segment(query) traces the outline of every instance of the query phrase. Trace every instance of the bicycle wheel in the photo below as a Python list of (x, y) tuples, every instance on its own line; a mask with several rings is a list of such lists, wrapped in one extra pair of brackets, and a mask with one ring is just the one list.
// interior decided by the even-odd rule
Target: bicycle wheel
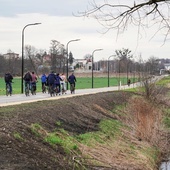
[(60, 95), (59, 87), (57, 86), (55, 90), (56, 95)]
[(64, 85), (62, 82), (61, 87), (61, 91), (63, 95), (65, 92)]
[(32, 95), (36, 95), (36, 89), (35, 91), (36, 88), (33, 84), (31, 88), (31, 93)]
[(54, 93), (53, 86), (51, 85), (49, 85), (49, 93), (51, 97), (55, 94)]
[(25, 95), (28, 96), (29, 96), (29, 85), (27, 84), (25, 88)]
[(74, 84), (70, 84), (70, 88), (71, 94), (75, 93), (75, 88)]
[(6, 86), (6, 95), (7, 97), (10, 93), (10, 88), (8, 83)]
[(47, 86), (46, 89), (49, 95), (49, 86)]
[(44, 83), (42, 87), (42, 92), (45, 93), (46, 93), (46, 87)]

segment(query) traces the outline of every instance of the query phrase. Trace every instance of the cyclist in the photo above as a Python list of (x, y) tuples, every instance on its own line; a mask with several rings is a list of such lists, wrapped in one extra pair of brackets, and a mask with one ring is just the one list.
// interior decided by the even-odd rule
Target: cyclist
[(47, 85), (47, 78), (45, 74), (42, 74), (41, 79), (42, 87), (42, 91), (43, 93), (46, 92), (45, 88), (46, 90), (45, 86)]
[[(69, 77), (68, 80), (70, 84), (70, 89), (71, 93), (75, 93), (75, 86), (76, 78), (73, 72)], [(73, 85), (73, 90), (72, 88)]]
[(132, 80), (128, 79), (128, 86), (130, 86), (131, 81)]
[(25, 90), (27, 86), (28, 83), (29, 89), (30, 91), (31, 89), (31, 85), (32, 77), (29, 71), (25, 74), (25, 75), (23, 79), (24, 79), (25, 83)]
[(61, 85), (62, 93), (65, 93), (66, 95), (66, 77), (63, 72), (60, 77), (61, 77), (62, 81), (60, 81)]
[(31, 76), (32, 76), (31, 84), (32, 92), (36, 92), (36, 89), (37, 77), (33, 71)]
[(13, 76), (9, 73), (11, 72), (6, 72), (8, 73), (5, 73), (4, 79), (7, 87), (8, 84), (9, 86), (9, 92), (11, 96), (12, 94), (12, 84)]
[(49, 89), (52, 89), (51, 93), (53, 93), (53, 91), (55, 87), (55, 76), (54, 71), (50, 71), (52, 72), (48, 75), (47, 79), (47, 83), (49, 87)]
[(57, 73), (57, 75), (55, 77), (55, 82), (56, 94), (59, 94), (60, 96), (61, 88), (60, 81), (62, 81), (61, 76), (60, 78), (59, 73)]

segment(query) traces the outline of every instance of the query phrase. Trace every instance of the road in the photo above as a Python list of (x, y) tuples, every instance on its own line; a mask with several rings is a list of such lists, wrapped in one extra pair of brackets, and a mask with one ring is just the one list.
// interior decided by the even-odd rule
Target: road
[[(0, 107), (5, 106), (14, 105), (24, 103), (28, 103), (37, 101), (50, 100), (59, 99), (69, 97), (78, 96), (83, 95), (96, 93), (103, 92), (119, 90), (120, 88), (120, 87), (115, 86), (113, 87), (98, 88), (88, 89), (79, 89), (75, 91), (75, 94), (71, 94), (69, 90), (68, 89), (67, 94), (57, 96), (53, 97), (52, 97), (47, 93), (38, 93), (35, 95), (31, 95), (27, 97), (26, 98), (25, 94), (18, 94), (10, 96), (0, 96)], [(130, 88), (126, 85), (125, 86), (121, 86), (121, 90), (122, 89)], [(133, 83), (130, 87), (131, 88), (135, 87), (134, 86)]]

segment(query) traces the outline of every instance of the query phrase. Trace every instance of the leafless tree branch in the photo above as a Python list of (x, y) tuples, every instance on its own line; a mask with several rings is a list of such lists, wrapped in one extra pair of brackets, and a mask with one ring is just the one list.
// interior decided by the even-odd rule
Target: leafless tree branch
[[(128, 1), (124, 1), (124, 3), (123, 3), (115, 4), (115, 3), (108, 0), (104, 0), (102, 4), (97, 4), (97, 1), (93, 0), (90, 4), (90, 8), (83, 12), (79, 12), (77, 16), (91, 17), (95, 18), (101, 25), (105, 27), (106, 30), (105, 33), (111, 29), (117, 29), (118, 32), (123, 31), (131, 24), (136, 26), (143, 27), (147, 27), (155, 25), (155, 24), (159, 26), (156, 35), (159, 31), (163, 31), (165, 36), (164, 41), (165, 42), (168, 37), (170, 30), (170, 24), (169, 20), (170, 16), (169, 11), (170, 4), (170, 0), (142, 0), (145, 2), (141, 2), (141, 0), (135, 0), (134, 3)], [(152, 20), (152, 22), (147, 22), (146, 18), (147, 19)]]

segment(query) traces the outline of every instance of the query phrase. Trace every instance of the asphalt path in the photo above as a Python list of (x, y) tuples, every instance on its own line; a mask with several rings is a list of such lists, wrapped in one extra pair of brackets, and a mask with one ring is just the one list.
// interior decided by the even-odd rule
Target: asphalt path
[[(25, 94), (18, 94), (10, 96), (0, 96), (0, 107), (11, 105), (15, 105), (25, 103), (29, 103), (38, 101), (49, 100), (56, 100), (58, 99), (71, 97), (75, 96), (79, 96), (89, 94), (91, 94), (103, 92), (107, 92), (111, 91), (122, 90), (130, 88), (134, 88), (137, 87), (142, 86), (142, 83), (140, 82), (138, 82), (134, 84), (129, 85), (131, 86), (126, 85), (120, 86), (105, 87), (103, 88), (79, 89), (75, 90), (75, 94), (71, 94), (69, 90), (68, 89), (67, 94), (59, 95), (51, 97), (50, 94), (46, 93), (38, 93), (35, 95), (31, 95), (26, 97)], [(154, 82), (155, 82), (168, 75), (163, 75), (161, 76), (155, 76), (151, 79), (150, 80)]]
[(4, 106), (20, 104), (24, 103), (28, 103), (33, 102), (47, 100), (54, 100), (58, 99), (71, 97), (75, 96), (79, 96), (89, 94), (91, 94), (103, 92), (113, 91), (126, 89), (128, 88), (132, 88), (137, 85), (131, 84), (130, 87), (127, 86), (127, 85), (119, 87), (121, 86), (117, 86), (101, 88), (85, 89), (79, 89), (75, 90), (75, 94), (71, 94), (69, 90), (68, 89), (67, 94), (59, 95), (51, 97), (50, 94), (46, 93), (38, 93), (35, 95), (31, 95), (26, 97), (25, 94), (17, 94), (10, 96), (0, 96), (0, 107)]

